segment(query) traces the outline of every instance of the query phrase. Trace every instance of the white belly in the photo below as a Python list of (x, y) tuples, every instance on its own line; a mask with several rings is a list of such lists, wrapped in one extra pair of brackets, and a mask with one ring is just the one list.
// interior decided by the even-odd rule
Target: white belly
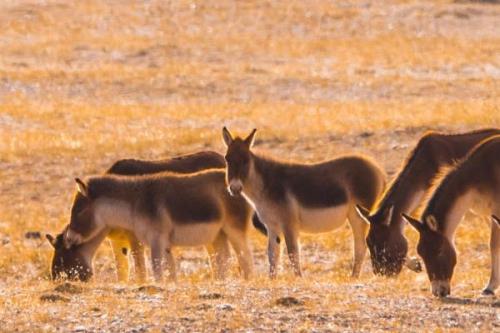
[(221, 229), (222, 225), (221, 223), (201, 223), (199, 224), (175, 225), (170, 239), (171, 245), (176, 246), (196, 246), (208, 244), (212, 243)]
[(302, 208), (304, 207), (299, 208), (300, 231), (306, 233), (319, 233), (331, 231), (343, 225), (347, 218), (348, 210), (348, 205), (343, 205), (330, 208), (314, 209)]

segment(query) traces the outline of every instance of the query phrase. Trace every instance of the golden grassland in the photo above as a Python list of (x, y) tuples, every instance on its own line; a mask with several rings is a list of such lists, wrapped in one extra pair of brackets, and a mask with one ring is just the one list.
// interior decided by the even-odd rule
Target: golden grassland
[[(108, 245), (102, 246), (95, 261), (96, 276), (93, 282), (66, 289), (48, 280), (51, 249), (47, 241), (26, 239), (25, 231), (57, 232), (67, 223), (74, 177), (100, 173), (119, 157), (160, 158), (206, 149), (223, 150), (219, 132), (223, 124), (241, 134), (258, 127), (257, 149), (285, 159), (318, 160), (346, 153), (362, 153), (373, 157), (392, 177), (420, 135), (429, 130), (459, 131), (500, 125), (500, 6), (479, 1), (231, 1), (36, 1), (21, 0), (0, 2), (0, 312), (1, 331), (311, 331), (492, 331), (500, 329), (499, 299), (478, 297), (489, 275), (488, 228), (487, 220), (469, 214), (456, 235), (459, 260), (453, 282), (453, 298), (442, 300), (431, 298), (426, 274), (405, 271), (396, 279), (373, 277), (368, 259), (360, 280), (350, 280), (351, 234), (348, 226), (324, 235), (302, 237), (302, 251), (305, 279), (293, 279), (285, 256), (282, 274), (275, 282), (266, 277), (265, 239), (255, 232), (252, 237), (258, 276), (247, 283), (238, 278), (236, 270), (226, 282), (212, 282), (204, 252), (200, 249), (177, 250), (182, 276), (179, 282), (145, 286), (115, 283), (113, 263)], [(416, 234), (407, 230), (414, 254)], [(61, 297), (53, 302), (40, 298), (48, 294)], [(281, 297), (294, 297), (297, 302), (279, 303)]]

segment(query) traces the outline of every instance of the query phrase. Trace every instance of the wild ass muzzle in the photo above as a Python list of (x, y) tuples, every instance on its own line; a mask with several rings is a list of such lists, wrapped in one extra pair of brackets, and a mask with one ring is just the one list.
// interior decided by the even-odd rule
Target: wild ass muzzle
[(71, 221), (64, 237), (68, 247), (93, 239), (105, 228), (120, 228), (133, 232), (140, 242), (151, 248), (151, 258), (155, 280), (162, 280), (162, 265), (165, 258), (172, 279), (176, 278), (176, 266), (171, 251), (173, 246), (195, 246), (211, 244), (218, 241), (221, 232), (225, 235), (235, 250), (245, 278), (249, 278), (253, 270), (253, 260), (247, 237), (248, 223), (253, 212), (243, 198), (232, 198), (225, 189), (225, 175), (224, 170), (213, 169), (192, 174), (184, 175), (169, 173), (162, 173), (151, 175), (128, 177), (109, 175), (89, 178), (87, 182), (76, 179), (78, 188), (71, 212)]
[(404, 264), (413, 270), (419, 270), (420, 266), (418, 261), (407, 258), (408, 248), (408, 243), (404, 233), (405, 222), (402, 218), (401, 213), (412, 214), (416, 210), (431, 187), (435, 178), (444, 167), (450, 167), (465, 157), (478, 143), (491, 136), (500, 134), (500, 129), (485, 129), (481, 130), (457, 134), (428, 133), (423, 136), (405, 161), (401, 170), (384, 194), (382, 198), (371, 214), (368, 208), (357, 206), (358, 213), (370, 226), (366, 241), (369, 249), (374, 273), (387, 276), (399, 274)]
[[(424, 261), (428, 276), (431, 283), (433, 295), (442, 297), (450, 294), (451, 290), (450, 284), (456, 263), (456, 252), (454, 244), (454, 238), (455, 232), (465, 213), (471, 208), (487, 216), (493, 214), (497, 216), (500, 214), (500, 136), (495, 136), (485, 140), (475, 147), (469, 155), (446, 175), (436, 189), (428, 203), (422, 216), (422, 222), (403, 213), (404, 218), (418, 231), (420, 235), (417, 248), (418, 253)], [(487, 286), (482, 293), (488, 295), (494, 294), (500, 283), (500, 227), (493, 216), (491, 222), (490, 248), (491, 254), (491, 276)]]
[(348, 219), (354, 234), (354, 262), (351, 276), (359, 276), (366, 250), (365, 240), (367, 225), (355, 212), (355, 204), (372, 207), (384, 188), (385, 176), (379, 167), (365, 158), (357, 156), (347, 156), (316, 164), (306, 164), (290, 163), (274, 160), (254, 153), (251, 149), (254, 142), (256, 130), (252, 131), (245, 139), (235, 138), (224, 126), (223, 131), (223, 139), (227, 147), (226, 160), (227, 166), (226, 179), (229, 192), (234, 195), (241, 193), (254, 208), (262, 222), (266, 225), (268, 232), (268, 254), (271, 278), (276, 277), (280, 254), (280, 236), (284, 235), (289, 258), (297, 277), (302, 275), (299, 252), (299, 232), (316, 233), (327, 232), (341, 226)]
[[(126, 159), (117, 161), (107, 170), (105, 174), (126, 175), (144, 175), (167, 171), (179, 173), (192, 173), (213, 168), (225, 168), (225, 161), (222, 155), (213, 151), (204, 151), (161, 160), (148, 160)], [(93, 273), (92, 261), (97, 250), (103, 239), (97, 238), (85, 243), (67, 249), (63, 244), (63, 236), (66, 229), (55, 237), (49, 234), (45, 235), (54, 248), (54, 252), (51, 267), (51, 275), (53, 279), (68, 278), (72, 280), (86, 281), (92, 277)], [(110, 241), (115, 259), (118, 281), (127, 281), (130, 275), (129, 262), (129, 257), (133, 258), (136, 280), (140, 282), (144, 281), (146, 277), (146, 271), (144, 259), (144, 246), (135, 236), (132, 232), (122, 229), (111, 229), (106, 236)], [(222, 279), (226, 276), (227, 264), (230, 254), (229, 243), (222, 232), (213, 244), (206, 247), (215, 279)], [(254, 226), (261, 232), (265, 233), (265, 228), (254, 213), (253, 222)]]

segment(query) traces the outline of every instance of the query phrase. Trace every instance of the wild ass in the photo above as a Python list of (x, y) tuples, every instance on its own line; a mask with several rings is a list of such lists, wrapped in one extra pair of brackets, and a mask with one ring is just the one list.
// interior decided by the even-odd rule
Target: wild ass
[(384, 275), (395, 275), (399, 274), (404, 264), (411, 265), (410, 269), (416, 270), (420, 265), (416, 261), (407, 260), (408, 244), (404, 234), (405, 223), (401, 216), (402, 213), (410, 214), (417, 208), (432, 184), (433, 180), (439, 172), (441, 168), (452, 165), (463, 158), (473, 147), (483, 140), (496, 134), (500, 134), (500, 129), (485, 129), (482, 130), (450, 135), (431, 132), (423, 136), (408, 157), (398, 175), (384, 194), (374, 211), (370, 214), (369, 209), (360, 206), (356, 207), (359, 215), (371, 225), (366, 239), (370, 253), (374, 273)]
[(266, 225), (268, 232), (268, 256), (270, 264), (270, 277), (275, 278), (280, 256), (280, 241), (279, 236), (284, 235), (289, 258), (297, 277), (302, 275), (299, 257), (299, 232), (316, 233), (327, 232), (341, 226), (348, 219), (354, 234), (354, 260), (352, 276), (359, 276), (366, 250), (365, 240), (367, 225), (355, 212), (356, 203), (370, 208), (384, 189), (385, 177), (380, 168), (365, 158), (357, 156), (346, 156), (316, 164), (303, 164), (282, 162), (258, 155), (251, 151), (255, 136), (255, 128), (244, 140), (238, 137), (234, 138), (224, 126), (223, 131), (223, 139), (227, 147), (226, 161), (227, 165), (227, 183), (229, 192), (233, 195), (242, 194), (254, 208), (262, 222)]
[(175, 246), (195, 246), (211, 244), (216, 241), (222, 231), (235, 250), (245, 278), (249, 278), (253, 270), (253, 260), (247, 237), (248, 223), (253, 212), (243, 198), (232, 198), (225, 189), (225, 172), (217, 168), (192, 174), (183, 175), (168, 172), (141, 176), (123, 176), (107, 175), (89, 178), (87, 182), (76, 179), (78, 188), (71, 211), (71, 220), (64, 238), (67, 247), (88, 241), (99, 235), (101, 231), (107, 228), (120, 228), (133, 232), (139, 241), (151, 248), (151, 258), (154, 276), (157, 281), (162, 279), (162, 263), (164, 258), (174, 280), (177, 269), (170, 249)]
[[(223, 156), (213, 151), (203, 151), (167, 159), (151, 161), (147, 160), (125, 159), (117, 161), (107, 170), (105, 174), (128, 175), (134, 175), (151, 174), (166, 171), (185, 173), (191, 173), (211, 168), (222, 168), (226, 166)], [(55, 237), (51, 235), (45, 235), (54, 248), (54, 253), (51, 266), (51, 274), (53, 279), (65, 277), (87, 281), (93, 275), (92, 260), (100, 244), (105, 237), (93, 239), (92, 241), (66, 249), (62, 242), (63, 234), (67, 230), (66, 226), (63, 232)], [(129, 273), (128, 253), (133, 258), (137, 280), (144, 281), (146, 274), (143, 245), (139, 242), (132, 232), (122, 229), (112, 229), (105, 235), (110, 239), (115, 259), (118, 281), (128, 281)]]
[[(431, 282), (433, 295), (442, 297), (450, 294), (450, 283), (456, 263), (456, 251), (454, 245), (454, 234), (465, 213), (471, 208), (486, 215), (495, 214), (500, 215), (500, 135), (482, 141), (464, 160), (450, 171), (442, 180), (429, 201), (422, 216), (423, 223), (403, 213), (403, 217), (420, 233), (417, 251), (424, 261), (428, 276)], [(500, 283), (500, 228), (492, 217), (490, 242), (491, 260), (491, 276), (487, 287), (483, 290), (483, 294), (493, 294)]]
[[(103, 237), (97, 237), (88, 242), (73, 246), (68, 250), (63, 244), (63, 235), (66, 229), (55, 237), (51, 235), (45, 235), (54, 248), (54, 253), (51, 268), (51, 274), (53, 279), (65, 277), (87, 281), (93, 275), (92, 260), (98, 247), (106, 236), (111, 242), (116, 264), (118, 281), (128, 281), (129, 271), (128, 253), (132, 257), (135, 263), (136, 279), (142, 282), (145, 278), (144, 247), (137, 239), (132, 232), (122, 229), (113, 229), (108, 232), (103, 232)], [(108, 169), (107, 174), (130, 175), (150, 174), (165, 171), (171, 171), (181, 173), (190, 173), (212, 168), (225, 168), (224, 156), (212, 151), (204, 151), (163, 160), (153, 161), (129, 159), (117, 161)], [(207, 247), (211, 264), (215, 277), (219, 279), (225, 277), (226, 262), (229, 256), (229, 249), (227, 240), (224, 241), (225, 236), (222, 232), (215, 242)], [(261, 231), (266, 229), (254, 215), (254, 226)]]

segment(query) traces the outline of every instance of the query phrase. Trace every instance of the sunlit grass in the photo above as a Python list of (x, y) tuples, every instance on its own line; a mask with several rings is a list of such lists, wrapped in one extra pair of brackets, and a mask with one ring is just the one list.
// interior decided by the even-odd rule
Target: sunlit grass
[[(117, 284), (110, 246), (102, 245), (95, 260), (96, 278), (77, 294), (57, 293), (48, 278), (51, 247), (42, 237), (45, 232), (57, 233), (68, 220), (74, 177), (102, 173), (116, 159), (130, 157), (155, 159), (207, 149), (223, 152), (220, 130), (225, 125), (241, 136), (258, 127), (256, 150), (282, 158), (315, 161), (347, 153), (368, 154), (392, 176), (421, 134), (428, 130), (459, 131), (500, 125), (499, 55), (498, 6), (447, 1), (378, 1), (366, 6), (362, 2), (300, 1), (150, 1), (146, 2), (56, 1), (34, 2), (24, 0), (0, 3), (0, 321), (3, 331), (106, 330), (227, 331), (314, 331), (400, 331), (493, 330), (499, 327), (494, 298), (477, 305), (446, 304), (430, 297), (428, 277), (405, 270), (398, 278), (388, 279), (373, 276), (368, 257), (360, 280), (349, 278), (352, 261), (352, 235), (347, 225), (329, 234), (301, 237), (304, 279), (294, 279), (284, 250), (280, 277), (269, 281), (265, 238), (253, 231), (251, 238), (256, 262), (256, 277), (250, 281), (240, 280), (235, 258), (227, 282), (212, 281), (204, 249), (176, 249), (181, 271), (178, 283), (151, 284), (163, 289), (141, 292), (137, 283)], [(453, 295), (476, 299), (489, 277), (488, 223), (470, 214), (457, 232), (459, 259), (453, 282)], [(277, 305), (278, 298), (295, 296), (300, 304), (288, 307)], [(68, 299), (52, 303), (40, 300), (40, 296), (54, 293)], [(415, 255), (416, 232), (408, 228), (411, 255)], [(41, 240), (25, 240), (25, 231), (41, 231)], [(217, 293), (221, 298), (207, 299), (201, 295)]]

